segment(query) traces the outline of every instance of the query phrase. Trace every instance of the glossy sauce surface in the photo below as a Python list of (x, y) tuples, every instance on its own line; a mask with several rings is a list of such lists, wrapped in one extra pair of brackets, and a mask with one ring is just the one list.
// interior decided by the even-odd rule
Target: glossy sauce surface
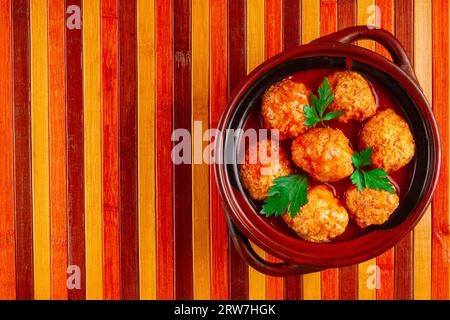
[[(371, 87), (376, 100), (378, 111), (390, 108), (397, 112), (401, 116), (405, 118), (401, 109), (394, 97), (378, 82), (363, 75)], [(302, 82), (317, 95), (317, 89), (321, 84), (325, 76), (340, 70), (328, 69), (316, 69), (297, 73), (289, 77), (292, 81)], [(361, 123), (355, 121), (351, 121), (345, 124), (334, 120), (326, 122), (329, 127), (341, 130), (349, 140), (351, 146), (354, 151), (359, 151), (358, 144), (359, 136), (359, 132), (365, 122)], [(401, 202), (404, 194), (407, 190), (412, 172), (413, 160), (408, 165), (389, 175), (390, 180), (395, 186)], [(359, 227), (350, 219), (345, 232), (338, 237), (332, 240), (332, 242), (344, 241), (358, 237), (378, 227), (372, 226), (363, 229)], [(260, 114), (260, 104), (257, 108), (253, 108), (244, 125), (244, 129), (258, 129), (263, 128), (263, 123)], [(349, 177), (336, 182), (324, 183), (331, 188), (338, 199), (343, 199), (346, 191), (352, 184)], [(267, 218), (268, 222), (276, 228), (295, 237), (297, 237), (293, 231), (279, 218)], [(290, 157), (292, 140), (282, 141), (282, 146), (287, 152)], [(309, 187), (322, 183), (316, 181), (307, 174)], [(264, 202), (251, 200), (259, 213)], [(294, 169), (299, 173), (306, 173), (293, 164)]]

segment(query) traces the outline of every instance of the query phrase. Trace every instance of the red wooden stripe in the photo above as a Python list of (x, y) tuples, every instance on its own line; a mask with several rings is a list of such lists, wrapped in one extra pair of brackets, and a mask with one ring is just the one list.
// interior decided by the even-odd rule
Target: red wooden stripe
[(283, 11), (282, 0), (265, 0), (265, 58), (268, 59), (273, 56), (281, 52), (283, 47), (283, 26), (282, 19)]
[[(66, 28), (66, 100), (67, 122), (67, 135), (68, 149), (67, 153), (68, 169), (67, 175), (68, 187), (67, 191), (68, 197), (67, 203), (68, 209), (68, 249), (69, 265), (74, 265), (80, 268), (82, 277), (80, 289), (70, 289), (68, 295), (69, 299), (85, 299), (85, 255), (84, 200), (84, 135), (83, 90), (82, 49), (82, 30), (76, 28), (72, 29)], [(82, 0), (66, 0), (66, 13), (68, 7), (75, 5), (82, 9)], [(74, 13), (66, 14), (66, 20)]]
[(50, 199), (51, 221), (51, 299), (67, 299), (68, 293), (66, 281), (67, 281), (67, 260), (68, 256), (67, 247), (67, 202), (66, 183), (67, 179), (66, 164), (66, 129), (65, 98), (64, 35), (65, 11), (64, 2), (57, 0), (49, 0), (48, 5), (48, 65), (50, 77), (49, 78), (49, 125), (50, 137), (49, 141), (50, 177)]
[[(413, 247), (413, 230), (395, 247), (395, 257), (394, 276), (395, 280), (394, 293), (394, 299), (413, 299)], [(414, 50), (413, 39), (414, 39), (413, 34), (414, 31), (413, 22), (414, 7), (413, 0), (395, 0), (395, 34), (403, 46), (412, 64), (413, 62), (413, 54)]]
[[(393, 0), (376, 0), (376, 4), (380, 10), (380, 17), (377, 16), (377, 21), (379, 18), (380, 27), (389, 31), (393, 33), (393, 15), (394, 11), (393, 4), (394, 4)], [(375, 44), (376, 52), (384, 56), (389, 59), (391, 58), (387, 50), (380, 44), (376, 42)]]
[(119, 0), (119, 120), (119, 169), (120, 189), (119, 194), (120, 230), (121, 279), (123, 299), (139, 299), (138, 227), (137, 196), (137, 91), (136, 34), (136, 1)]
[[(174, 164), (173, 174), (174, 192), (175, 262), (175, 291), (177, 299), (192, 299), (193, 295), (192, 233), (192, 170), (190, 164)], [(174, 21), (176, 21), (173, 26), (174, 41), (173, 72), (174, 89), (173, 112), (173, 129), (185, 129), (191, 132), (191, 49), (190, 42), (191, 34), (190, 23), (191, 5), (190, 0), (179, 0), (173, 2)]]
[[(356, 265), (350, 266), (339, 269), (339, 293), (340, 299), (345, 300), (353, 300), (358, 298), (358, 269)], [(356, 0), (337, 0), (337, 28), (338, 30), (355, 25), (356, 23)]]
[[(246, 4), (245, 0), (228, 1), (228, 91), (229, 96), (246, 74), (246, 37)], [(229, 239), (230, 244), (229, 249), (229, 286), (230, 284), (229, 294), (231, 299), (248, 299), (249, 288), (248, 277), (248, 266), (241, 258)]]
[[(283, 34), (282, 15), (282, 0), (265, 0), (265, 7), (264, 5), (265, 13), (265, 59), (268, 59), (282, 51)], [(282, 300), (284, 297), (284, 278), (267, 276), (266, 279), (266, 298), (272, 300)], [(266, 259), (271, 262), (279, 262), (278, 259), (266, 253)]]
[[(283, 44), (284, 50), (286, 50), (297, 47), (301, 44), (301, 0), (283, 0), (282, 12), (283, 30)], [(297, 277), (288, 277), (284, 278), (284, 298), (290, 300), (302, 299), (303, 294), (302, 275)]]
[(102, 93), (102, 139), (103, 145), (102, 154), (103, 176), (103, 206), (103, 269), (104, 299), (120, 299), (120, 255), (119, 232), (119, 154), (118, 99), (118, 24), (117, 0), (105, 0), (101, 2), (101, 37)]
[[(337, 25), (337, 0), (320, 0), (320, 35), (324, 36), (331, 33), (336, 31)], [(329, 269), (322, 271), (321, 275), (322, 281), (322, 300), (335, 300), (339, 299), (339, 269)]]
[(173, 235), (172, 200), (172, 166), (170, 149), (172, 128), (172, 79), (170, 75), (172, 75), (172, 8), (171, 1), (161, 0), (156, 0), (156, 57), (157, 65), (156, 82), (157, 86), (156, 97), (156, 159), (159, 159), (156, 163), (156, 222), (157, 244), (157, 299), (174, 299)]
[(432, 58), (433, 87), (432, 92), (433, 109), (440, 129), (442, 148), (443, 149), (440, 177), (439, 183), (434, 196), (432, 204), (432, 299), (449, 299), (449, 241), (449, 186), (449, 157), (448, 153), (449, 147), (449, 110), (448, 106), (449, 100), (450, 83), (448, 74), (449, 66), (449, 40), (450, 36), (449, 29), (449, 0), (437, 0), (432, 2), (432, 43), (433, 47)]
[(358, 299), (358, 270), (357, 266), (350, 266), (344, 267), (339, 269), (339, 282), (340, 300), (354, 300)]
[(17, 299), (34, 299), (33, 234), (32, 187), (31, 182), (31, 156), (30, 107), (30, 54), (29, 39), (30, 35), (29, 14), (30, 7), (28, 0), (17, 0), (12, 2), (13, 44), (13, 75), (14, 121), (14, 150), (15, 190), (16, 262), (17, 290)]
[(0, 174), (0, 189), (2, 193), (0, 200), (0, 286), (0, 299), (16, 299), (16, 293), (15, 259), (14, 236), (14, 192), (13, 161), (14, 157), (13, 150), (13, 120), (12, 97), (12, 72), (11, 49), (11, 4), (9, 0), (2, 0), (0, 3), (0, 34), (2, 34), (2, 40), (0, 43), (0, 55), (3, 61), (0, 64)]
[[(392, 300), (394, 297), (394, 249), (391, 249), (376, 258), (377, 265), (380, 269), (380, 287), (376, 291), (376, 296), (378, 300)], [(376, 18), (380, 20), (380, 27), (393, 33), (393, 22), (392, 18), (393, 10), (393, 0), (377, 0), (376, 4), (380, 9), (380, 17)], [(376, 52), (388, 58), (390, 58), (388, 51), (383, 46), (378, 43), (375, 43)]]
[(283, 0), (283, 13), (282, 11), (283, 19), (283, 42), (284, 50), (290, 49), (300, 45), (301, 43), (301, 0)]
[(352, 26), (356, 24), (356, 11), (357, 7), (356, 4), (356, 0), (338, 0), (338, 4), (337, 8), (338, 12), (338, 30), (339, 30)]
[[(210, 128), (213, 129), (217, 128), (220, 116), (225, 108), (227, 97), (227, 2), (222, 0), (212, 0), (210, 7), (210, 113)], [(226, 221), (214, 176), (214, 169), (212, 165), (210, 168), (210, 234), (211, 256), (211, 299), (228, 299), (228, 242)]]
[(337, 23), (337, 0), (320, 0), (320, 35), (323, 36), (336, 31)]

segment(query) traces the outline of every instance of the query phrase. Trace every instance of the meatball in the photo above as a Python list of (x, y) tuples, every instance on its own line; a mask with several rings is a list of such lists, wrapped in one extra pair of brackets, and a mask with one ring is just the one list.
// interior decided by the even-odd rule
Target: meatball
[(345, 193), (345, 204), (350, 214), (350, 216), (360, 227), (364, 228), (370, 225), (380, 225), (387, 221), (389, 217), (396, 209), (399, 203), (399, 198), (397, 194), (393, 194), (383, 190), (365, 189), (361, 193), (355, 186), (351, 186)]
[(239, 166), (239, 170), (243, 185), (248, 192), (251, 198), (258, 200), (266, 199), (268, 190), (272, 186), (275, 179), (281, 176), (286, 176), (293, 173), (291, 163), (286, 153), (281, 147), (280, 145), (274, 145), (274, 151), (278, 153), (278, 158), (276, 155), (272, 158), (272, 141), (264, 139), (255, 145), (250, 146), (246, 151), (245, 156), (245, 162)]
[(347, 138), (340, 129), (322, 128), (309, 129), (310, 130), (296, 138), (292, 145), (292, 158), (295, 164), (311, 175), (316, 180), (324, 182), (331, 182), (340, 180), (351, 175), (354, 171), (352, 160), (353, 151), (350, 146)]
[(306, 119), (304, 115), (303, 107), (309, 104), (308, 98), (311, 91), (302, 83), (295, 82), (289, 79), (284, 79), (270, 87), (263, 96), (262, 101), (261, 113), (264, 124), (269, 129), (279, 129), (279, 139), (294, 138), (308, 129), (304, 124)]
[(293, 229), (298, 236), (308, 241), (315, 242), (327, 242), (336, 237), (342, 234), (345, 230), (349, 220), (347, 211), (334, 196), (330, 188), (324, 185), (320, 185), (311, 188), (307, 193), (308, 203), (301, 208), (297, 215), (293, 219), (288, 212), (283, 215), (283, 219), (289, 227)]
[(414, 156), (415, 150), (415, 143), (409, 127), (405, 120), (403, 119), (391, 109), (387, 109), (378, 113), (364, 124), (361, 130), (360, 135), (359, 147), (363, 150), (373, 146), (372, 166), (381, 168), (389, 173), (395, 171), (408, 164)]
[(346, 123), (350, 120), (355, 120), (361, 122), (372, 116), (376, 113), (377, 105), (371, 89), (368, 83), (359, 73), (348, 71), (344, 71), (340, 72), (336, 72), (327, 77), (330, 86), (334, 93), (334, 99), (327, 109), (335, 111), (340, 110), (345, 111), (345, 114), (337, 118), (338, 121)]

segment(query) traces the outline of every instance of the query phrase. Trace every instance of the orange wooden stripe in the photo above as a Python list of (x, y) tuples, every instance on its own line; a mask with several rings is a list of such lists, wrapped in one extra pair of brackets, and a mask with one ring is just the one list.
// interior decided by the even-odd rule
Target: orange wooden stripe
[[(414, 55), (415, 65), (414, 69), (420, 84), (429, 102), (432, 103), (432, 55), (431, 26), (432, 22), (431, 11), (431, 2), (425, 1), (415, 1), (414, 6)], [(426, 300), (431, 299), (431, 206), (414, 229), (414, 299)]]
[[(320, 0), (320, 35), (323, 36), (336, 31), (337, 27), (337, 0)], [(339, 299), (339, 269), (330, 269), (322, 271), (322, 300), (334, 300)]]
[(449, 97), (450, 85), (448, 72), (449, 68), (449, 40), (450, 36), (449, 29), (449, 0), (437, 0), (432, 2), (432, 55), (433, 87), (432, 94), (433, 108), (440, 131), (442, 147), (443, 148), (440, 178), (432, 204), (432, 299), (449, 299), (449, 253), (448, 249), (450, 245), (449, 226), (449, 164), (449, 156), (448, 151), (449, 147)]
[(171, 77), (172, 73), (172, 19), (171, 14), (172, 10), (171, 1), (161, 0), (156, 0), (156, 49), (157, 72), (156, 75), (157, 91), (156, 132), (156, 158), (158, 158), (156, 172), (156, 197), (157, 201), (156, 208), (157, 248), (157, 299), (174, 299), (174, 270), (173, 233), (172, 188), (172, 165), (170, 151), (172, 127), (172, 81)]
[(51, 227), (51, 299), (67, 299), (67, 287), (66, 283), (67, 277), (67, 223), (66, 182), (66, 128), (65, 105), (64, 30), (61, 26), (64, 25), (65, 8), (63, 2), (58, 0), (49, 0), (48, 4), (49, 16), (48, 26), (49, 42), (48, 50), (49, 72), (50, 73), (49, 82), (50, 150), (50, 193)]
[(119, 162), (118, 148), (119, 142), (118, 113), (118, 12), (116, 0), (105, 0), (101, 2), (101, 44), (102, 86), (102, 114), (103, 174), (103, 261), (104, 299), (120, 299), (120, 268), (119, 235)]
[[(379, 278), (380, 276), (380, 287), (376, 291), (376, 297), (380, 300), (388, 300), (393, 299), (394, 295), (394, 249), (391, 249), (386, 252), (378, 257), (377, 257), (376, 261), (380, 271)], [(376, 18), (380, 23), (380, 27), (393, 33), (393, 0), (376, 0), (376, 4), (380, 9), (380, 16)], [(390, 55), (384, 47), (376, 42), (375, 47), (376, 52), (390, 59)]]
[[(282, 51), (282, 28), (282, 0), (265, 0), (265, 58), (268, 59)], [(266, 298), (273, 300), (282, 300), (284, 297), (284, 283), (283, 278), (266, 276)], [(269, 254), (266, 254), (267, 261), (274, 262), (279, 262), (279, 260)]]
[[(209, 90), (209, 0), (192, 0), (192, 7), (192, 78), (191, 82), (192, 86), (192, 120), (201, 122), (200, 126), (192, 124), (193, 160), (202, 160), (203, 150), (202, 146), (206, 147), (206, 144), (198, 144), (194, 142), (203, 140), (203, 131), (207, 129), (209, 125), (209, 105), (208, 107)], [(195, 161), (192, 167), (192, 216), (193, 270), (193, 299), (210, 299), (210, 281), (211, 277), (210, 268), (210, 249), (209, 242), (210, 236), (209, 223), (209, 183), (210, 177), (207, 163), (199, 163)], [(200, 148), (195, 148), (196, 144)]]
[(0, 299), (16, 299), (16, 292), (15, 259), (14, 233), (14, 195), (13, 166), (13, 125), (12, 102), (12, 72), (11, 49), (11, 5), (10, 0), (0, 0), (0, 55), (2, 58), (0, 65), (0, 188), (1, 192), (0, 201)]
[(34, 271), (35, 300), (50, 299), (51, 284), (50, 247), (50, 215), (49, 156), (49, 129), (48, 80), (49, 76), (48, 69), (48, 45), (47, 22), (48, 18), (47, 9), (47, 3), (43, 1), (30, 0), (30, 28), (31, 64), (31, 132), (32, 149), (33, 225)]
[[(213, 129), (217, 128), (219, 118), (226, 104), (227, 96), (227, 2), (220, 0), (211, 0), (210, 7), (210, 115), (210, 128)], [(214, 176), (213, 165), (210, 169), (210, 239), (211, 261), (211, 299), (228, 299), (228, 239), (226, 222), (216, 184)]]
[(155, 63), (154, 20), (154, 0), (138, 0), (137, 6), (138, 14), (137, 22), (138, 54), (138, 149), (139, 201), (138, 205), (139, 211), (139, 261), (140, 299), (156, 299), (156, 239), (155, 216), (155, 114)]

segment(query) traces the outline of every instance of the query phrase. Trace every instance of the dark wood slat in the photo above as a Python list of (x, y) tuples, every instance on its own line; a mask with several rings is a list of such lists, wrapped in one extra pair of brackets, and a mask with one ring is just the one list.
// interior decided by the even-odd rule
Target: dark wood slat
[[(358, 269), (357, 265), (353, 265), (355, 266), (350, 266), (339, 269), (339, 283), (340, 299), (345, 300), (354, 300), (358, 298)], [(338, 0), (337, 5), (337, 26), (338, 30), (355, 25), (356, 25), (356, 0)]]
[[(412, 231), (396, 245), (395, 250), (394, 281), (394, 298), (403, 300), (408, 299), (413, 299), (413, 292), (414, 288), (413, 281), (414, 277), (413, 276), (413, 231)], [(414, 25), (413, 21), (414, 9), (414, 5), (413, 0), (395, 0), (394, 7), (395, 9), (394, 28), (396, 36), (402, 44), (412, 64), (413, 64), (414, 42)]]
[[(229, 96), (246, 74), (246, 0), (234, 0), (228, 2), (228, 91)], [(231, 237), (229, 240), (229, 283), (230, 287), (229, 291), (230, 299), (236, 299), (243, 300), (248, 299), (249, 289), (248, 266), (240, 257), (232, 243)]]
[(340, 289), (339, 287), (340, 295), (340, 300), (354, 300), (358, 299), (358, 270), (357, 266), (349, 266), (347, 267), (340, 268), (339, 273), (339, 281)]
[(301, 43), (301, 27), (302, 23), (301, 8), (301, 0), (283, 0), (283, 9), (282, 7), (283, 15), (283, 44), (284, 50), (290, 49), (300, 45)]
[(136, 1), (119, 0), (119, 126), (119, 171), (120, 194), (119, 198), (120, 230), (121, 277), (122, 291), (122, 299), (135, 299), (139, 298), (138, 224), (137, 191), (137, 66), (136, 51), (137, 47), (136, 28)]
[(356, 24), (356, 12), (357, 8), (356, 4), (356, 0), (338, 0), (338, 30), (344, 29), (344, 28), (352, 26)]
[(33, 218), (31, 172), (31, 130), (30, 79), (30, 24), (29, 19), (30, 9), (29, 0), (15, 0), (12, 4), (13, 44), (13, 81), (14, 117), (14, 137), (15, 215), (16, 266), (17, 286), (16, 293), (17, 299), (34, 299), (34, 293), (33, 235)]
[[(175, 247), (175, 291), (176, 299), (193, 299), (192, 228), (192, 171), (191, 164), (174, 164), (173, 169), (174, 207)], [(175, 22), (173, 26), (174, 47), (173, 58), (173, 82), (174, 86), (173, 103), (173, 129), (186, 129), (191, 132), (191, 27), (190, 23), (191, 7), (190, 0), (178, 0), (173, 2), (173, 16)]]
[[(301, 8), (301, 0), (283, 0), (283, 6), (282, 10), (283, 18), (283, 48), (286, 50), (297, 47), (301, 44), (301, 27), (302, 23)], [(301, 275), (297, 277), (286, 277), (284, 280), (284, 297), (288, 300), (297, 300), (303, 298), (303, 286), (302, 282), (303, 278)]]
[[(71, 289), (68, 293), (69, 300), (76, 300), (85, 299), (86, 295), (85, 276), (85, 232), (84, 213), (85, 209), (84, 184), (84, 129), (83, 85), (82, 40), (82, 29), (70, 29), (66, 27), (66, 90), (67, 134), (67, 159), (68, 163), (67, 177), (68, 183), (67, 196), (68, 218), (68, 259), (69, 265), (75, 265), (80, 268), (82, 277), (80, 289)], [(67, 8), (73, 4), (82, 8), (82, 0), (66, 0), (66, 20), (72, 13), (67, 15)]]

